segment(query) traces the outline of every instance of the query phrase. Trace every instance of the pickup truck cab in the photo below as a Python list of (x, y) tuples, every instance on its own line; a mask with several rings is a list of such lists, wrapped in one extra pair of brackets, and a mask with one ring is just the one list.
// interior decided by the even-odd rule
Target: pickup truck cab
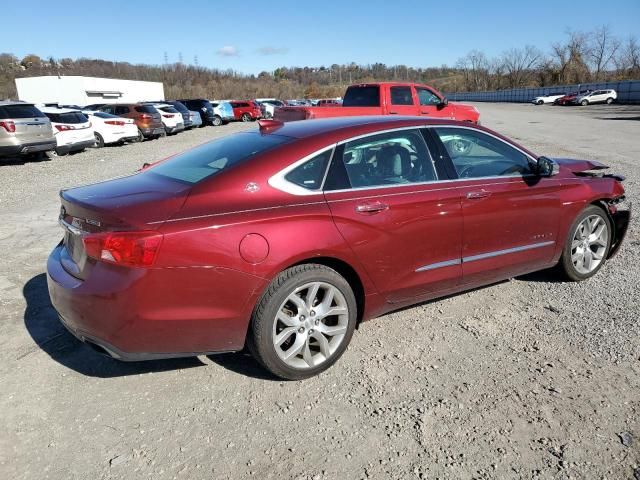
[(432, 87), (426, 85), (411, 83), (389, 82), (381, 82), (352, 85), (348, 87), (341, 106), (303, 107), (285, 107), (275, 108), (274, 119), (282, 122), (318, 118), (349, 116), (378, 115), (425, 116), (437, 118), (443, 118), (478, 123), (480, 112), (473, 106), (449, 102), (443, 95)]

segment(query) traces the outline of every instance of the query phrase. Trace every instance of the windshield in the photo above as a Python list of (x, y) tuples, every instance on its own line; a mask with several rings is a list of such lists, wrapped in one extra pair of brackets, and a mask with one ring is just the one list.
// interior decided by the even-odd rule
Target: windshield
[(215, 175), (221, 171), (243, 162), (259, 154), (292, 140), (290, 137), (275, 135), (263, 135), (257, 132), (247, 132), (233, 135), (207, 143), (176, 156), (151, 168), (146, 172), (159, 175), (190, 184), (194, 184)]

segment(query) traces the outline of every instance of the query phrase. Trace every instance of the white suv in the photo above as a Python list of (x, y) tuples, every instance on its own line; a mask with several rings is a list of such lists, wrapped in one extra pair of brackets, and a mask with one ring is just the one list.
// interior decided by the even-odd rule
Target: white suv
[(597, 90), (583, 95), (576, 98), (575, 103), (584, 106), (591, 104), (599, 103), (603, 103), (610, 104), (617, 99), (617, 94), (615, 90)]
[(150, 103), (161, 115), (161, 119), (167, 135), (175, 134), (184, 130), (184, 120), (182, 114), (170, 104), (156, 103)]
[(52, 128), (56, 141), (56, 147), (53, 151), (58, 155), (64, 155), (72, 152), (81, 151), (95, 144), (94, 130), (90, 121), (81, 111), (73, 109), (49, 107), (43, 107), (39, 109), (50, 119)]

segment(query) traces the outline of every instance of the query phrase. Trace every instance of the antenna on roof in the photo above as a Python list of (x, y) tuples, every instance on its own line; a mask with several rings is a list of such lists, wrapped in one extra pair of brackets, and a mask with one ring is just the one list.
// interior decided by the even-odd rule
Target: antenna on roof
[(258, 119), (259, 129), (261, 133), (268, 133), (274, 130), (281, 128), (285, 124), (281, 121), (270, 119)]

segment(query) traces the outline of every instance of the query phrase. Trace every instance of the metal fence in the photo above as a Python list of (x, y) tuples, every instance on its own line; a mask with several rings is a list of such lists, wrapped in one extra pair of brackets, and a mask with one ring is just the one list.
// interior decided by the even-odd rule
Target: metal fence
[(578, 84), (558, 86), (534, 88), (524, 88), (494, 91), (476, 92), (464, 92), (450, 93), (446, 94), (447, 98), (454, 101), (506, 102), (515, 103), (524, 103), (531, 102), (534, 98), (538, 96), (556, 93), (569, 93), (588, 89), (592, 90), (607, 89), (614, 89), (617, 93), (617, 103), (624, 104), (640, 104), (640, 80), (632, 80), (628, 81)]

